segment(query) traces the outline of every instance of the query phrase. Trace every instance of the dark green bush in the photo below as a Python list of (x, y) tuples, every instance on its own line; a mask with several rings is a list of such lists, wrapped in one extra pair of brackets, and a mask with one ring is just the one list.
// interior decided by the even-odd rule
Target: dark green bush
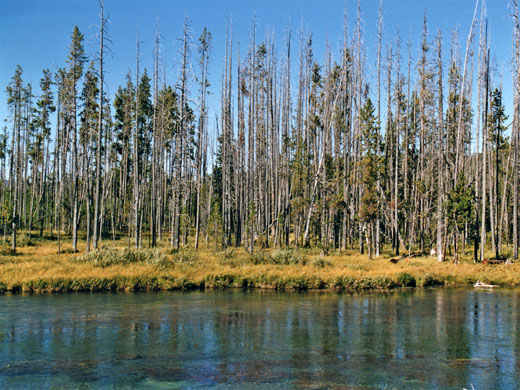
[(205, 286), (211, 288), (223, 289), (228, 288), (234, 287), (235, 278), (237, 278), (233, 275), (224, 274), (220, 274), (218, 275), (210, 275), (206, 278), (205, 282)]
[(397, 280), (398, 284), (399, 284), (403, 287), (416, 287), (416, 281), (414, 277), (413, 277), (409, 274), (405, 273), (401, 273), (398, 277)]
[(383, 277), (373, 278), (365, 278), (357, 279), (350, 277), (337, 277), (332, 283), (331, 287), (340, 290), (354, 291), (365, 290), (387, 290), (392, 289), (399, 286), (391, 279)]
[(442, 285), (445, 283), (441, 280), (436, 279), (430, 275), (427, 275), (422, 278), (422, 286), (425, 287), (435, 286)]
[(16, 239), (17, 246), (22, 247), (33, 247), (37, 245), (34, 238), (30, 237), (27, 235), (24, 234), (20, 236)]

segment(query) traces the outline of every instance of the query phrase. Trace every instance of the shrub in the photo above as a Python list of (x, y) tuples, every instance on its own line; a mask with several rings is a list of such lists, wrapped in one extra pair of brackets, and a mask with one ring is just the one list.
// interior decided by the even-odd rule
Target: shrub
[[(60, 248), (60, 249), (59, 253), (62, 254), (70, 254), (75, 253), (72, 247), (68, 247), (64, 248)], [(58, 253), (58, 252), (59, 251), (55, 252)]]
[(244, 265), (244, 260), (240, 258), (232, 258), (228, 259), (224, 258), (219, 258), (218, 261), (219, 264), (225, 266), (229, 266), (232, 268), (234, 268), (239, 267)]
[(328, 261), (320, 257), (312, 260), (311, 263), (312, 266), (323, 268), (326, 266), (330, 266), (331, 263)]
[(261, 264), (268, 264), (268, 258), (265, 254), (264, 252), (256, 252), (252, 254), (251, 253), (250, 259), (251, 263), (256, 265)]
[(280, 250), (278, 251), (273, 251), (270, 256), (273, 264), (282, 265), (295, 265), (299, 264), (304, 265), (306, 264), (306, 259), (298, 253), (294, 251), (286, 250)]
[(30, 237), (27, 235), (24, 234), (17, 237), (16, 243), (17, 241), (17, 246), (22, 247), (33, 247), (37, 245), (34, 238)]
[(338, 290), (356, 291), (365, 290), (388, 290), (397, 287), (396, 282), (391, 279), (383, 277), (371, 278), (365, 278), (357, 279), (350, 277), (337, 277), (332, 283), (331, 287), (332, 287)]
[(243, 260), (240, 258), (236, 256), (236, 249), (234, 248), (228, 248), (222, 251), (216, 252), (216, 256), (219, 264), (233, 267), (233, 268), (238, 266), (243, 265)]
[(445, 283), (441, 280), (435, 279), (433, 276), (429, 275), (425, 275), (422, 279), (422, 285), (423, 287), (427, 287), (434, 286), (442, 285)]
[(19, 255), (19, 252), (18, 252), (15, 254), (13, 254), (12, 248), (9, 246), (1, 246), (0, 249), (0, 256), (15, 256)]
[(222, 251), (217, 254), (219, 258), (223, 258), (223, 259), (227, 260), (231, 259), (235, 257), (235, 248), (226, 248), (226, 249)]
[(211, 275), (207, 276), (205, 282), (205, 286), (212, 288), (222, 289), (234, 287), (235, 278), (237, 278), (233, 275), (222, 274), (219, 274), (215, 275)]
[(199, 262), (198, 256), (196, 252), (186, 251), (178, 251), (173, 257), (173, 263), (176, 264), (181, 265), (179, 264), (186, 265), (193, 265)]
[(254, 265), (262, 264), (285, 265), (305, 265), (307, 261), (302, 255), (294, 251), (286, 250), (277, 250), (268, 255), (263, 252), (257, 252), (251, 255), (250, 260)]
[(134, 263), (141, 263), (164, 267), (170, 264), (163, 252), (157, 249), (129, 249), (127, 248), (122, 250), (114, 249), (101, 248), (92, 252), (70, 259), (75, 262), (92, 264), (96, 266), (105, 267), (116, 265), (126, 265)]
[(398, 277), (397, 280), (398, 284), (399, 284), (403, 287), (416, 287), (416, 281), (414, 277), (413, 277), (409, 274), (405, 273), (401, 273)]

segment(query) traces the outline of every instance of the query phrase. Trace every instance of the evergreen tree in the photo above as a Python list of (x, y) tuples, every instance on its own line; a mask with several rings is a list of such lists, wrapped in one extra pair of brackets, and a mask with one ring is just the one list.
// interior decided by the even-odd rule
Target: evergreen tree
[[(73, 182), (71, 194), (72, 204), (72, 225), (73, 235), (72, 239), (73, 251), (77, 251), (78, 228), (79, 218), (79, 172), (78, 149), (77, 120), (77, 94), (78, 84), (82, 76), (84, 65), (87, 61), (83, 45), (84, 37), (76, 25), (73, 30), (67, 63), (69, 64), (65, 84), (66, 88), (65, 93), (66, 100), (64, 103), (64, 110), (65, 128), (67, 132), (64, 138), (72, 141), (72, 159), (71, 174)], [(66, 155), (61, 157), (63, 161), (66, 161)]]
[(362, 153), (362, 159), (360, 163), (362, 174), (362, 182), (364, 186), (359, 213), (359, 217), (363, 224), (368, 225), (368, 236), (367, 236), (370, 260), (372, 258), (373, 250), (376, 244), (374, 241), (374, 223), (380, 215), (377, 196), (377, 190), (376, 185), (380, 177), (381, 162), (377, 148), (380, 143), (376, 117), (374, 113), (375, 109), (369, 97), (360, 112), (361, 129), (362, 139), (361, 145)]
[(473, 216), (474, 203), (475, 199), (475, 194), (473, 186), (467, 184), (464, 174), (461, 174), (458, 181), (453, 189), (448, 194), (446, 204), (448, 225), (451, 230), (453, 236), (454, 250), (455, 255), (454, 262), (458, 264), (458, 247), (460, 231), (464, 229), (466, 225), (472, 220)]

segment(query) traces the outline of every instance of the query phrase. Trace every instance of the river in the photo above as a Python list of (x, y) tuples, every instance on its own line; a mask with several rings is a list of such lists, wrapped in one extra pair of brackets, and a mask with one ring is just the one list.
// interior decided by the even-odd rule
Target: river
[(353, 295), (326, 293), (210, 292), (25, 295), (0, 295), (0, 389), (103, 389), (250, 388), (445, 389), (512, 389), (520, 387), (520, 292), (507, 290), (483, 291), (434, 289), (402, 292)]

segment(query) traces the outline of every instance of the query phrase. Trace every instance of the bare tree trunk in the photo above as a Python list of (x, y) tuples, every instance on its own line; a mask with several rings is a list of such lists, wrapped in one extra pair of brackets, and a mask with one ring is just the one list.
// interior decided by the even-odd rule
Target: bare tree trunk
[(462, 169), (461, 165), (463, 162), (463, 158), (464, 152), (463, 148), (464, 136), (462, 126), (463, 109), (466, 92), (466, 70), (467, 66), (468, 58), (470, 54), (470, 45), (473, 39), (473, 29), (476, 22), (477, 11), (478, 9), (479, 0), (476, 0), (473, 17), (470, 29), (468, 36), (465, 54), (461, 88), (461, 92), (460, 96), (459, 103), (457, 130), (456, 152), (455, 173), (455, 184), (458, 179), (458, 174)]
[(512, 0), (514, 8), (513, 19), (514, 17), (514, 39), (515, 47), (514, 68), (515, 72), (513, 77), (514, 89), (514, 112), (512, 138), (513, 152), (513, 216), (513, 259), (517, 261), (519, 252), (518, 245), (518, 172), (519, 167), (518, 162), (519, 136), (519, 132), (520, 120), (519, 116), (520, 106), (520, 19), (518, 1), (516, 0)]
[[(488, 118), (489, 76), (489, 47), (486, 51), (486, 55), (484, 59), (486, 65), (485, 74), (485, 106), (483, 114), (484, 122), (483, 129), (482, 152), (483, 156), (482, 171), (482, 207), (481, 230), (481, 248), (480, 259), (482, 262), (485, 258), (486, 230), (486, 196), (487, 190), (486, 186), (487, 182), (486, 178), (487, 168), (487, 148), (488, 150), (487, 141)], [(487, 27), (486, 29), (486, 47), (487, 45)]]
[(442, 235), (443, 231), (443, 223), (444, 219), (443, 212), (444, 185), (443, 187), (444, 159), (443, 155), (444, 145), (444, 124), (443, 117), (444, 113), (443, 106), (443, 95), (442, 72), (442, 36), (440, 30), (439, 31), (437, 41), (438, 63), (438, 128), (437, 161), (437, 167), (438, 171), (437, 176), (437, 238), (437, 258), (439, 262), (442, 262), (444, 258), (442, 243), (443, 239)]
[(205, 155), (204, 145), (203, 145), (205, 134), (206, 116), (206, 98), (208, 82), (207, 79), (207, 74), (209, 53), (211, 42), (211, 35), (205, 28), (199, 40), (200, 42), (200, 48), (199, 50), (201, 54), (200, 62), (201, 72), (201, 79), (200, 83), (201, 87), (199, 123), (197, 149), (196, 174), (197, 185), (196, 202), (196, 215), (195, 248), (197, 249), (199, 245), (200, 225), (201, 199), (202, 173), (202, 164), (203, 152)]
[(135, 121), (134, 144), (134, 190), (134, 232), (135, 248), (138, 248), (140, 240), (139, 233), (139, 221), (140, 199), (140, 188), (139, 167), (140, 163), (139, 152), (139, 84), (139, 42), (137, 32), (136, 34), (136, 82), (135, 86), (136, 90), (135, 97)]
[[(383, 0), (380, 1), (378, 16), (378, 39), (377, 62), (377, 117), (378, 121), (377, 128), (377, 149), (376, 154), (379, 155), (380, 151), (380, 137), (381, 115), (381, 50), (382, 40), (383, 18), (383, 9), (382, 11)], [(375, 256), (379, 258), (380, 252), (380, 221), (379, 212), (378, 212), (375, 223), (376, 232), (375, 233)], [(381, 209), (380, 201), (381, 185), (380, 175), (378, 174), (376, 188), (378, 205), (378, 211)]]
[(97, 131), (96, 164), (95, 190), (94, 197), (94, 216), (93, 220), (94, 224), (93, 239), (93, 248), (97, 249), (99, 239), (98, 234), (99, 236), (100, 210), (100, 194), (101, 172), (101, 153), (102, 143), (103, 119), (104, 95), (103, 97), (104, 79), (103, 63), (104, 45), (105, 22), (104, 13), (104, 5), (103, 0), (100, 0), (100, 33), (99, 62), (99, 111)]

